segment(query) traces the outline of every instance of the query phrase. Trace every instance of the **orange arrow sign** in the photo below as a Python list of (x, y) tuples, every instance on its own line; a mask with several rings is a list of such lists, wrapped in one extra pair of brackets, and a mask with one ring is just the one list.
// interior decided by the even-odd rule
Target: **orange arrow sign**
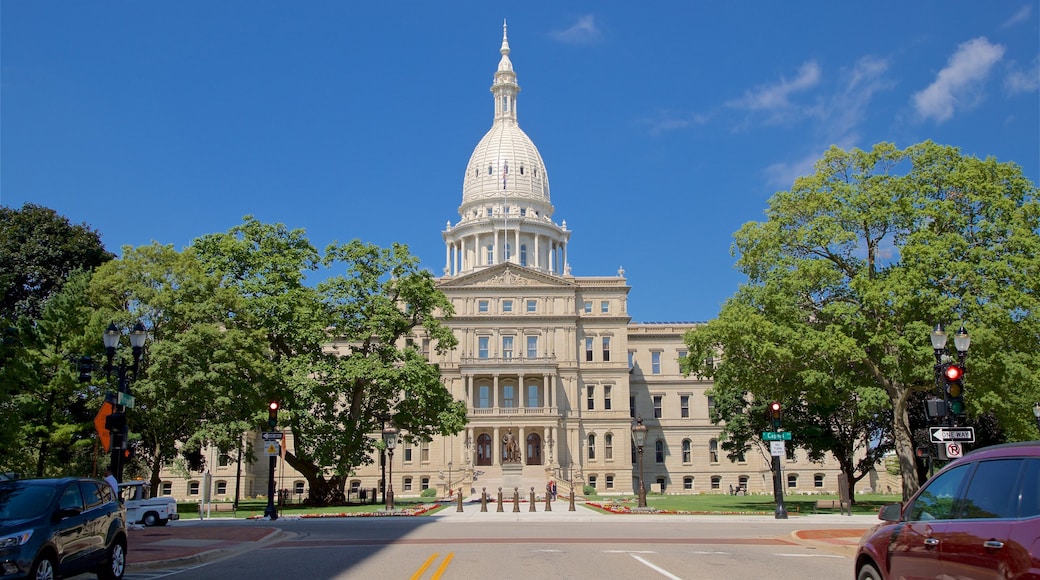
[(115, 409), (114, 405), (106, 400), (102, 405), (94, 419), (94, 425), (99, 435), (100, 441), (105, 452), (108, 452), (111, 444), (110, 437), (110, 433), (106, 428), (106, 418), (113, 413)]

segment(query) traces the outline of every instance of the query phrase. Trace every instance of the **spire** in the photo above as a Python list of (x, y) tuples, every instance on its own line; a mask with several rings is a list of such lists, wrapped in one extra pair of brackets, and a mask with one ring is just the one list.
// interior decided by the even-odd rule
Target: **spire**
[(503, 24), (503, 38), (500, 50), (501, 57), (491, 90), (494, 95), (495, 103), (495, 123), (506, 122), (516, 123), (516, 96), (521, 89), (516, 82), (516, 75), (509, 57), (510, 50), (507, 35), (507, 25), (504, 19)]

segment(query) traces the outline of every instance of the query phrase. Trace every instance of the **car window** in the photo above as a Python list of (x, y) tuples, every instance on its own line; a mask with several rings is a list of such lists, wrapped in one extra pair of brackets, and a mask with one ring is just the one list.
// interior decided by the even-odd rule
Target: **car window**
[(86, 509), (90, 509), (101, 505), (104, 501), (103, 497), (99, 488), (99, 485), (91, 481), (81, 481), (79, 484), (86, 505)]
[(915, 500), (909, 511), (908, 520), (913, 521), (951, 519), (954, 514), (956, 495), (964, 479), (974, 465), (964, 464), (951, 470), (944, 472), (928, 483)]
[(116, 501), (116, 496), (110, 485), (109, 486), (107, 483), (99, 488), (104, 502), (106, 503)]
[(83, 503), (78, 484), (72, 483), (65, 488), (59, 501), (59, 509), (70, 509), (83, 510)]
[(34, 518), (43, 514), (45, 510), (50, 508), (55, 494), (55, 489), (49, 486), (39, 485), (28, 485), (13, 483), (0, 485), (0, 521), (7, 520), (18, 520)]
[(1040, 515), (1040, 459), (1025, 459), (1022, 474), (1022, 483), (1020, 487), (1021, 495), (1021, 499), (1018, 513), (1018, 517), (1025, 518), (1034, 517)]
[(1019, 476), (1024, 460), (1016, 458), (989, 461), (980, 461), (977, 468), (971, 478), (959, 511), (959, 518), (1011, 518), (1017, 514), (1019, 502)]

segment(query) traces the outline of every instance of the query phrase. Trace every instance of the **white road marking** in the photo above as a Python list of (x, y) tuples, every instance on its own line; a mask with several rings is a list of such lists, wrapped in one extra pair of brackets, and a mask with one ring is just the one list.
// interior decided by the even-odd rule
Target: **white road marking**
[(842, 559), (846, 557), (838, 555), (820, 554), (806, 554), (784, 553), (775, 553), (774, 556), (789, 557), (798, 557), (811, 558), (815, 557), (832, 558), (837, 558)]
[(682, 579), (661, 568), (636, 555), (632, 554), (632, 557), (641, 563), (662, 575), (671, 580), (680, 580)]

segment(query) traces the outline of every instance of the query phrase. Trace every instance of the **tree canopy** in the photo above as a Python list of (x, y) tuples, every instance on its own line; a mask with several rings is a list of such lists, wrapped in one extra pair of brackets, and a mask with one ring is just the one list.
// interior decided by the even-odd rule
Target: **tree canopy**
[[(893, 445), (899, 459), (905, 497), (918, 488), (907, 406), (913, 395), (933, 391), (933, 353), (928, 336), (936, 322), (965, 326), (972, 334), (967, 380), (967, 402), (971, 415), (991, 414), (1010, 439), (1036, 438), (1031, 408), (1040, 393), (1040, 273), (1040, 208), (1036, 188), (1014, 164), (962, 155), (958, 149), (926, 142), (902, 150), (884, 142), (867, 151), (831, 148), (815, 166), (815, 174), (797, 179), (790, 190), (776, 193), (769, 201), (766, 221), (746, 223), (735, 235), (737, 266), (749, 279), (723, 307), (718, 319), (689, 333), (686, 371), (715, 377), (718, 414), (734, 447), (746, 446), (754, 432), (739, 415), (765, 418), (757, 409), (772, 399), (780, 400), (805, 430), (827, 436), (809, 444), (835, 439), (831, 450), (839, 458), (854, 446)], [(721, 364), (716, 368), (704, 360), (722, 351)], [(882, 430), (876, 418), (888, 416), (891, 423)]]

